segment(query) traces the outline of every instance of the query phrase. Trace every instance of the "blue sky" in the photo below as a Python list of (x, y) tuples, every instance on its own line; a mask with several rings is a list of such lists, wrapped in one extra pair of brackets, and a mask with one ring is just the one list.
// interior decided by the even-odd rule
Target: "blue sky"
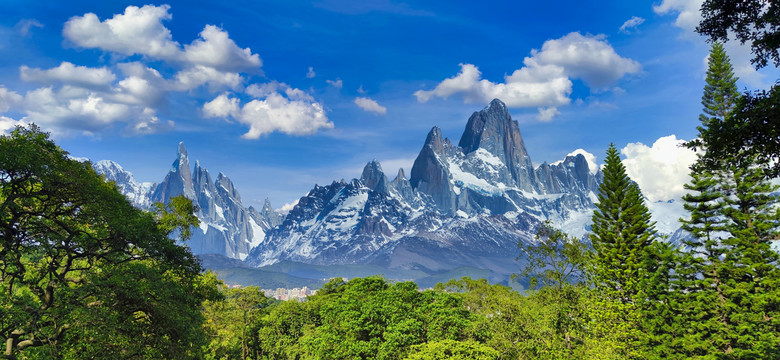
[[(0, 6), (0, 130), (6, 131), (15, 124), (34, 122), (52, 132), (58, 144), (75, 156), (117, 161), (141, 181), (161, 181), (175, 157), (179, 140), (186, 144), (192, 164), (196, 159), (213, 173), (224, 172), (235, 182), (246, 204), (258, 205), (268, 196), (277, 208), (304, 195), (314, 184), (358, 177), (364, 164), (376, 157), (391, 180), (400, 166), (409, 169), (431, 127), (440, 125), (445, 135), (457, 142), (471, 113), (484, 107), (495, 96), (505, 101), (518, 121), (533, 162), (555, 162), (578, 148), (594, 155), (597, 164), (611, 141), (622, 150), (630, 173), (653, 201), (679, 196), (692, 155), (676, 146), (678, 140), (695, 138), (709, 44), (692, 31), (698, 21), (699, 0), (630, 1), (484, 2), (463, 1), (419, 2), (322, 0), (318, 1), (183, 1), (149, 2), (26, 1), (6, 0)], [(749, 51), (733, 42), (726, 43), (742, 89), (761, 89), (776, 81), (775, 68), (757, 72), (748, 64)]]

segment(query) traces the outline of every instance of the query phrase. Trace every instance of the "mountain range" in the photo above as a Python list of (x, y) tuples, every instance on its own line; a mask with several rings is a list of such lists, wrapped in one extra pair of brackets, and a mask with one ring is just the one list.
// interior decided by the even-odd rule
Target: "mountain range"
[(444, 137), (438, 127), (430, 129), (408, 177), (401, 168), (390, 181), (377, 160), (368, 162), (359, 178), (335, 181), (325, 186), (315, 185), (286, 215), (274, 210), (267, 199), (261, 210), (242, 205), (240, 194), (227, 176), (220, 172), (213, 182), (209, 173), (196, 162), (191, 171), (185, 146), (179, 143), (176, 161), (160, 184), (139, 184), (116, 163), (106, 160), (93, 163), (96, 170), (110, 180), (137, 206), (144, 208), (182, 194), (196, 203), (201, 224), (187, 243), (195, 254), (214, 254), (243, 261), (247, 267), (265, 267), (288, 262), (312, 265), (364, 265), (399, 272), (433, 275), (461, 269), (486, 269), (500, 278), (517, 271), (518, 241), (532, 241), (535, 227), (547, 219), (573, 236), (582, 236), (587, 231), (602, 173), (581, 154), (571, 155), (560, 161), (534, 167), (516, 121), (512, 119), (504, 103), (496, 99), (483, 109), (472, 114), (457, 144)]

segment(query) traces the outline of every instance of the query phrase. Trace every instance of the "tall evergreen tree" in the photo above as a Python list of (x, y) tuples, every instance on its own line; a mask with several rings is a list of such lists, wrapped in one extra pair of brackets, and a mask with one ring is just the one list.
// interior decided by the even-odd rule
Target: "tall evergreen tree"
[(605, 162), (604, 179), (599, 189), (597, 208), (594, 212), (591, 239), (595, 253), (592, 272), (597, 287), (610, 291), (622, 302), (633, 302), (640, 289), (643, 273), (642, 267), (647, 255), (648, 247), (652, 242), (656, 233), (655, 227), (638, 185), (629, 179), (614, 144), (610, 144)]
[(729, 60), (719, 43), (714, 43), (712, 47), (702, 103), (703, 107), (699, 139), (687, 145), (704, 151), (692, 167), (691, 182), (685, 187), (690, 191), (683, 199), (690, 217), (682, 220), (683, 228), (691, 234), (685, 242), (687, 250), (682, 253), (676, 269), (677, 281), (674, 285), (678, 299), (679, 335), (676, 339), (677, 356), (684, 357), (778, 358), (780, 313), (780, 277), (777, 254), (770, 249), (768, 241), (777, 237), (780, 215), (776, 207), (777, 197), (770, 194), (777, 189), (768, 183), (759, 158), (749, 153), (733, 152), (712, 152), (711, 148), (720, 148), (719, 140), (729, 136), (724, 132), (740, 102)]

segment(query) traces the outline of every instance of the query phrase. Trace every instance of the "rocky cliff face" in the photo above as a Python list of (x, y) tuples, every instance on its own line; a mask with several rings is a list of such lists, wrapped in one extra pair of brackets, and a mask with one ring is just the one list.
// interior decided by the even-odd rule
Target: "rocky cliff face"
[(583, 155), (571, 156), (553, 165), (545, 164), (534, 170), (518, 126), (500, 100), (494, 100), (484, 109), (471, 115), (457, 147), (435, 127), (429, 132), (412, 168), (409, 180), (401, 169), (393, 181), (388, 181), (376, 159), (366, 165), (360, 178), (349, 182), (339, 181), (326, 186), (315, 186), (288, 215), (282, 224), (269, 232), (265, 241), (252, 250), (246, 261), (254, 265), (265, 265), (284, 260), (323, 264), (369, 263), (387, 267), (436, 271), (468, 266), (490, 269), (499, 273), (512, 273), (516, 268), (517, 240), (531, 240), (535, 225), (544, 220), (551, 220), (557, 224), (568, 224), (567, 231), (581, 235), (592, 210), (600, 175), (591, 173)]
[(199, 209), (196, 214), (200, 222), (199, 228), (194, 230), (191, 239), (186, 242), (194, 254), (217, 254), (243, 260), (252, 248), (264, 241), (266, 232), (281, 223), (281, 217), (271, 206), (270, 201), (266, 201), (261, 211), (243, 205), (239, 193), (229, 178), (220, 172), (213, 181), (208, 171), (197, 162), (191, 171), (185, 145), (180, 142), (176, 158), (169, 172), (159, 185), (150, 184), (140, 185), (135, 181), (130, 173), (121, 169), (118, 164), (107, 161), (98, 161), (94, 166), (97, 172), (103, 174), (107, 180), (116, 182), (120, 190), (124, 194), (139, 208), (149, 208), (153, 202), (168, 202), (171, 197), (182, 195), (192, 200)]

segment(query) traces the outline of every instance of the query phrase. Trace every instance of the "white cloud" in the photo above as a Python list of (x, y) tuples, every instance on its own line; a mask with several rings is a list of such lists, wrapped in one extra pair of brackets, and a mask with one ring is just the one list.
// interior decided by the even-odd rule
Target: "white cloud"
[(414, 93), (419, 102), (426, 102), (433, 97), (447, 98), (456, 94), (461, 95), (466, 103), (486, 103), (495, 98), (499, 98), (511, 107), (559, 106), (569, 104), (572, 82), (564, 76), (561, 68), (552, 66), (546, 67), (539, 67), (531, 58), (526, 58), (528, 66), (515, 71), (511, 76), (505, 76), (505, 83), (494, 83), (481, 78), (481, 73), (476, 66), (469, 64), (460, 64), (462, 70), (454, 77), (443, 80), (437, 87), (429, 91), (419, 90)]
[(361, 94), (365, 94), (366, 92), (363, 88), (363, 87), (361, 84), (360, 86), (357, 90), (357, 92)]
[(253, 84), (247, 88), (247, 92), (257, 98), (241, 106), (239, 100), (235, 98), (231, 98), (226, 94), (222, 94), (204, 105), (202, 110), (205, 116), (212, 117), (232, 118), (250, 127), (249, 131), (241, 137), (248, 139), (256, 139), (265, 134), (271, 133), (276, 131), (292, 135), (312, 135), (322, 128), (333, 128), (333, 123), (329, 121), (321, 104), (314, 101), (310, 95), (299, 89), (292, 88), (283, 83), (273, 83), (258, 86)]
[(56, 92), (50, 87), (44, 87), (27, 92), (24, 99), (24, 107), (27, 115), (25, 120), (47, 126), (62, 128), (70, 128), (94, 132), (104, 128), (115, 122), (130, 120), (132, 111), (128, 105), (112, 102), (97, 94), (85, 91), (81, 89), (65, 87)]
[(236, 45), (234, 41), (230, 39), (227, 32), (213, 25), (206, 25), (200, 34), (201, 39), (197, 39), (189, 45), (185, 45), (184, 58), (190, 63), (212, 67), (219, 70), (228, 71), (235, 71), (252, 69), (261, 67), (262, 62), (257, 54), (252, 54), (251, 49), (247, 48), (242, 49)]
[[(676, 15), (674, 24), (678, 27), (684, 30), (683, 38), (693, 41), (702, 41), (705, 39), (694, 31), (702, 19), (700, 10), (703, 0), (663, 0), (660, 4), (653, 7), (654, 12), (661, 15)], [(755, 70), (750, 61), (753, 57), (749, 44), (743, 45), (732, 36), (730, 36), (730, 41), (724, 43), (724, 47), (731, 60), (734, 70), (735, 75), (751, 86), (758, 87), (765, 87), (769, 85), (764, 82), (765, 75)], [(706, 59), (703, 67), (702, 72), (706, 71)]]
[(125, 128), (125, 132), (132, 135), (149, 134), (155, 133), (172, 129), (175, 125), (173, 121), (162, 121), (156, 116), (156, 112), (150, 108), (144, 108), (141, 114), (139, 114), (129, 126)]
[(626, 21), (620, 26), (619, 31), (626, 34), (630, 33), (630, 29), (635, 29), (645, 21), (645, 19), (640, 17), (635, 16), (631, 16), (633, 17)]
[(112, 18), (102, 21), (93, 13), (73, 17), (66, 22), (63, 31), (64, 36), (78, 46), (86, 48), (95, 48), (128, 56), (137, 54), (166, 61), (187, 64), (186, 68), (199, 65), (210, 67), (223, 72), (232, 72), (251, 69), (258, 72), (263, 63), (257, 54), (252, 54), (251, 49), (238, 47), (223, 29), (213, 25), (206, 25), (199, 34), (200, 38), (183, 47), (173, 39), (170, 30), (163, 25), (163, 21), (172, 19), (169, 5), (156, 6), (146, 5), (140, 8), (135, 6), (128, 6), (122, 14), (115, 14)]
[(110, 19), (102, 21), (93, 13), (72, 17), (65, 24), (63, 31), (64, 36), (78, 46), (86, 48), (96, 48), (125, 55), (139, 54), (165, 60), (176, 60), (181, 57), (182, 52), (178, 43), (172, 40), (172, 36), (169, 30), (162, 24), (162, 20), (169, 20), (173, 17), (168, 11), (171, 7), (167, 5), (156, 6), (146, 5), (140, 8), (135, 6), (128, 6), (122, 14), (116, 14)]
[(0, 134), (5, 134), (9, 132), (13, 129), (18, 125), (26, 125), (22, 122), (8, 117), (2, 116), (0, 116)]
[(308, 72), (307, 70), (306, 78), (314, 78), (316, 75), (315, 70), (314, 72), (313, 67), (308, 67)]
[(190, 90), (208, 84), (210, 89), (214, 91), (221, 88), (237, 89), (241, 87), (243, 79), (238, 73), (221, 71), (214, 68), (202, 65), (196, 65), (192, 67), (181, 71), (176, 74), (174, 87), (178, 90)]
[(336, 79), (338, 80), (326, 80), (327, 83), (334, 87), (338, 89), (341, 89), (343, 86), (343, 81), (340, 79)]
[[(596, 174), (599, 170), (599, 166), (596, 162), (596, 156), (593, 154), (583, 149), (579, 148), (569, 153), (565, 157), (574, 156), (581, 154), (585, 157), (589, 170), (592, 174)], [(549, 165), (556, 165), (560, 164), (565, 160), (561, 160), (554, 162)], [(534, 166), (539, 166), (535, 164)]]
[(591, 87), (602, 88), (615, 82), (627, 74), (634, 74), (640, 72), (641, 66), (636, 61), (622, 57), (615, 52), (611, 45), (606, 42), (604, 35), (590, 36), (584, 36), (577, 32), (573, 32), (559, 39), (549, 40), (544, 43), (541, 51), (532, 50), (532, 57), (540, 63), (561, 66), (564, 70), (565, 74), (571, 77), (582, 79)]
[[(21, 80), (43, 84), (40, 88), (27, 91), (24, 96), (0, 86), (0, 114), (14, 108), (25, 114), (22, 121), (35, 122), (51, 131), (67, 132), (76, 129), (90, 134), (122, 123), (124, 134), (145, 134), (172, 129), (175, 123), (157, 118), (157, 109), (172, 92), (188, 91), (207, 86), (213, 92), (228, 89), (237, 91), (242, 89), (244, 80), (240, 72), (262, 74), (260, 57), (248, 48), (239, 48), (226, 31), (216, 26), (206, 24), (196, 40), (184, 46), (174, 40), (170, 31), (162, 22), (172, 19), (169, 5), (154, 6), (148, 5), (142, 7), (128, 6), (121, 14), (102, 20), (92, 13), (70, 18), (64, 25), (63, 36), (75, 46), (98, 49), (122, 56), (142, 55), (140, 61), (120, 62), (108, 67), (92, 68), (65, 62), (54, 68), (44, 69), (20, 66)], [(167, 79), (147, 63), (159, 60), (176, 72), (171, 79)], [(303, 98), (292, 89), (288, 89), (287, 99), (294, 102)], [(38, 26), (33, 22), (21, 25)]]
[(240, 111), (239, 99), (235, 98), (229, 98), (227, 93), (223, 93), (211, 101), (204, 104), (202, 109), (205, 116), (214, 118), (215, 117), (225, 118), (229, 117), (237, 117)]
[(15, 26), (20, 35), (26, 36), (33, 27), (42, 28), (45, 26), (36, 19), (21, 19)]
[(84, 66), (77, 66), (69, 62), (63, 62), (57, 67), (45, 70), (37, 68), (31, 68), (24, 65), (20, 66), (20, 76), (22, 80), (29, 82), (50, 83), (55, 82), (86, 87), (106, 87), (113, 83), (117, 76), (111, 71), (105, 67), (97, 68), (91, 68)]
[(290, 203), (285, 203), (287, 204), (281, 205), (283, 206), (276, 211), (278, 211), (284, 214), (286, 214), (290, 212), (298, 203), (300, 199), (296, 199), (296, 200)]
[(536, 117), (541, 121), (546, 122), (551, 121), (554, 117), (560, 113), (556, 107), (549, 107), (545, 108), (539, 107), (541, 108), (538, 108), (539, 113)]
[(591, 173), (596, 174), (599, 168), (596, 162), (596, 156), (593, 154), (585, 150), (580, 148), (575, 150), (566, 156), (575, 156), (581, 153), (585, 158), (588, 164), (589, 169)]
[(365, 97), (359, 97), (354, 100), (354, 102), (356, 105), (365, 111), (373, 113), (377, 115), (385, 115), (387, 111), (387, 108), (378, 104), (375, 100)]
[(12, 108), (16, 107), (22, 103), (23, 97), (17, 93), (9, 90), (5, 87), (0, 85), (0, 112), (5, 112)]
[(419, 102), (426, 102), (434, 97), (445, 98), (455, 95), (461, 95), (466, 103), (485, 103), (495, 98), (499, 98), (511, 107), (540, 107), (540, 119), (549, 121), (557, 112), (553, 108), (569, 104), (573, 84), (571, 79), (581, 79), (592, 88), (600, 89), (615, 82), (628, 74), (638, 73), (641, 67), (637, 62), (620, 56), (606, 41), (603, 35), (587, 36), (574, 32), (559, 39), (547, 40), (543, 45), (541, 50), (531, 50), (531, 56), (524, 58), (523, 66), (504, 78), (504, 83), (497, 83), (481, 78), (481, 73), (474, 64), (460, 64), (461, 70), (456, 76), (444, 80), (432, 90), (418, 90), (414, 94)]
[(652, 202), (679, 199), (685, 192), (684, 186), (690, 179), (689, 175), (690, 171), (689, 166), (696, 161), (696, 154), (692, 150), (679, 146), (685, 141), (677, 139), (675, 134), (660, 138), (650, 147), (640, 143), (628, 143), (620, 152), (627, 157), (623, 161), (627, 173), (633, 180), (637, 182), (644, 195)]

